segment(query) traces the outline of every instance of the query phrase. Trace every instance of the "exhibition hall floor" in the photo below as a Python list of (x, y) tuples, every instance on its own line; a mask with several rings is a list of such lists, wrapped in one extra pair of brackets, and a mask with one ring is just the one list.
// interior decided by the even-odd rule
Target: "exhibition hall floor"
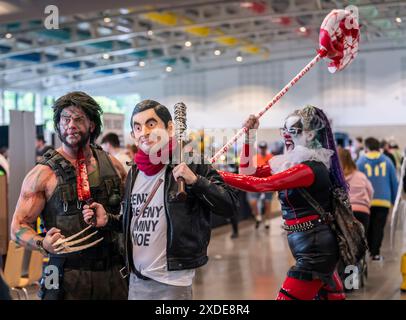
[[(282, 218), (273, 218), (270, 230), (266, 230), (262, 224), (259, 229), (255, 229), (252, 221), (247, 221), (240, 224), (240, 234), (238, 239), (230, 239), (231, 226), (225, 226), (214, 230), (209, 249), (210, 260), (208, 264), (197, 270), (193, 294), (195, 299), (275, 299), (288, 269), (295, 262), (289, 251), (285, 231), (281, 228)], [(384, 242), (381, 254), (385, 257), (383, 262), (368, 262), (369, 275), (364, 287), (347, 294), (347, 299), (360, 300), (383, 299), (383, 300), (398, 299), (406, 300), (406, 294), (401, 294), (399, 288), (401, 282), (400, 267), (402, 236), (398, 231), (396, 249), (391, 252), (389, 242), (389, 228), (386, 228)]]
[[(194, 299), (201, 300), (217, 299), (222, 300), (232, 299), (265, 300), (273, 300), (276, 296), (288, 269), (295, 262), (288, 248), (285, 231), (281, 228), (282, 218), (274, 218), (268, 231), (262, 224), (258, 229), (254, 228), (253, 220), (241, 222), (239, 235), (238, 239), (231, 239), (231, 224), (213, 230), (209, 251), (210, 260), (208, 264), (197, 270), (193, 290)], [(396, 249), (391, 252), (389, 248), (389, 229), (387, 227), (382, 252), (385, 259), (381, 262), (368, 262), (369, 274), (366, 284), (363, 288), (354, 291), (347, 295), (347, 299), (354, 300), (371, 300), (380, 299), (384, 300), (399, 299), (406, 300), (406, 294), (401, 294), (399, 288), (401, 280), (400, 269), (400, 263), (402, 240), (402, 235), (398, 233)], [(36, 288), (30, 288), (29, 294), (30, 299), (36, 299)]]

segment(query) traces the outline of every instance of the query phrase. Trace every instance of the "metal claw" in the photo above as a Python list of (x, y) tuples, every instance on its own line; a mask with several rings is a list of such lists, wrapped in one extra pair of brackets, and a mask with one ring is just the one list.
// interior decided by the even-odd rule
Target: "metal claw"
[[(71, 253), (83, 250), (94, 246), (100, 242), (104, 239), (103, 237), (92, 242), (84, 245), (73, 247), (75, 245), (83, 242), (87, 240), (97, 234), (98, 232), (97, 230), (94, 232), (88, 235), (78, 239), (77, 238), (92, 227), (92, 225), (88, 226), (79, 232), (66, 238), (62, 238), (57, 240), (53, 245), (54, 251), (58, 254)], [(70, 241), (74, 239), (77, 240)]]
[(54, 250), (57, 251), (59, 251), (66, 247), (71, 247), (74, 245), (82, 242), (85, 241), (93, 236), (99, 232), (97, 231), (94, 232), (84, 237), (73, 241), (67, 242), (62, 243), (60, 246), (54, 246)]
[(59, 254), (71, 253), (83, 250), (88, 248), (94, 246), (103, 240), (104, 238), (102, 237), (91, 243), (84, 245), (76, 247), (63, 247), (63, 250), (56, 253)]
[(85, 228), (79, 232), (73, 235), (68, 237), (69, 238), (58, 239), (53, 245), (53, 247), (56, 247), (66, 242), (68, 242), (76, 238), (80, 235), (82, 234), (92, 227), (92, 225), (89, 225), (89, 226)]

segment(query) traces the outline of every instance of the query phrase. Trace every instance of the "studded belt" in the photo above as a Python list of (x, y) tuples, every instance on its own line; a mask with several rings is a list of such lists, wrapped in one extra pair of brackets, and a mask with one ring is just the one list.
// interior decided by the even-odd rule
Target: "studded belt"
[(287, 231), (288, 232), (301, 232), (306, 231), (312, 229), (318, 225), (325, 224), (327, 224), (324, 220), (320, 218), (317, 218), (315, 219), (299, 223), (293, 224), (287, 224), (286, 221), (283, 225), (283, 229)]

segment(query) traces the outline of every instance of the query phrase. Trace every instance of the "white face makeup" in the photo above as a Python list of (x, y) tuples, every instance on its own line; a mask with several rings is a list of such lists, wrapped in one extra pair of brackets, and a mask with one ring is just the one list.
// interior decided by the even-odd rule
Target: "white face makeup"
[(314, 139), (314, 132), (312, 131), (308, 132), (303, 130), (303, 125), (299, 116), (293, 115), (287, 118), (284, 126), (281, 130), (282, 137), (284, 138), (285, 146), (287, 151), (291, 151), (297, 146), (307, 146), (310, 141)]
[(302, 124), (300, 120), (301, 120), (299, 116), (291, 116), (286, 119), (283, 129), (282, 127), (281, 130), (281, 134), (284, 139), (286, 150), (289, 151), (293, 150), (298, 143), (300, 144), (302, 137), (303, 139), (302, 128)]

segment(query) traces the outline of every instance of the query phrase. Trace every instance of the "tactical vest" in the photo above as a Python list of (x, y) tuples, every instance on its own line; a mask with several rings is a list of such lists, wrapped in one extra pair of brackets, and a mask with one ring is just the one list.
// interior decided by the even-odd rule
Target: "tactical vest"
[[(76, 171), (74, 166), (58, 152), (53, 149), (46, 152), (39, 164), (46, 165), (50, 167), (56, 175), (57, 181), (57, 185), (54, 192), (46, 204), (41, 216), (46, 229), (49, 230), (53, 227), (60, 229), (62, 234), (67, 237), (80, 231), (88, 226), (83, 219), (82, 209), (84, 202), (79, 201), (77, 197), (76, 176)], [(122, 192), (121, 187), (121, 180), (116, 171), (108, 155), (98, 146), (90, 146), (98, 164), (99, 175), (100, 177), (98, 186), (90, 186), (91, 196), (95, 202), (102, 204), (107, 212), (114, 214), (120, 214), (121, 196)], [(90, 243), (100, 237), (104, 237), (103, 241), (99, 243), (98, 248), (112, 244), (114, 238), (110, 231), (98, 229), (98, 234), (92, 237), (87, 241), (80, 244)], [(94, 231), (92, 227), (84, 236)]]

